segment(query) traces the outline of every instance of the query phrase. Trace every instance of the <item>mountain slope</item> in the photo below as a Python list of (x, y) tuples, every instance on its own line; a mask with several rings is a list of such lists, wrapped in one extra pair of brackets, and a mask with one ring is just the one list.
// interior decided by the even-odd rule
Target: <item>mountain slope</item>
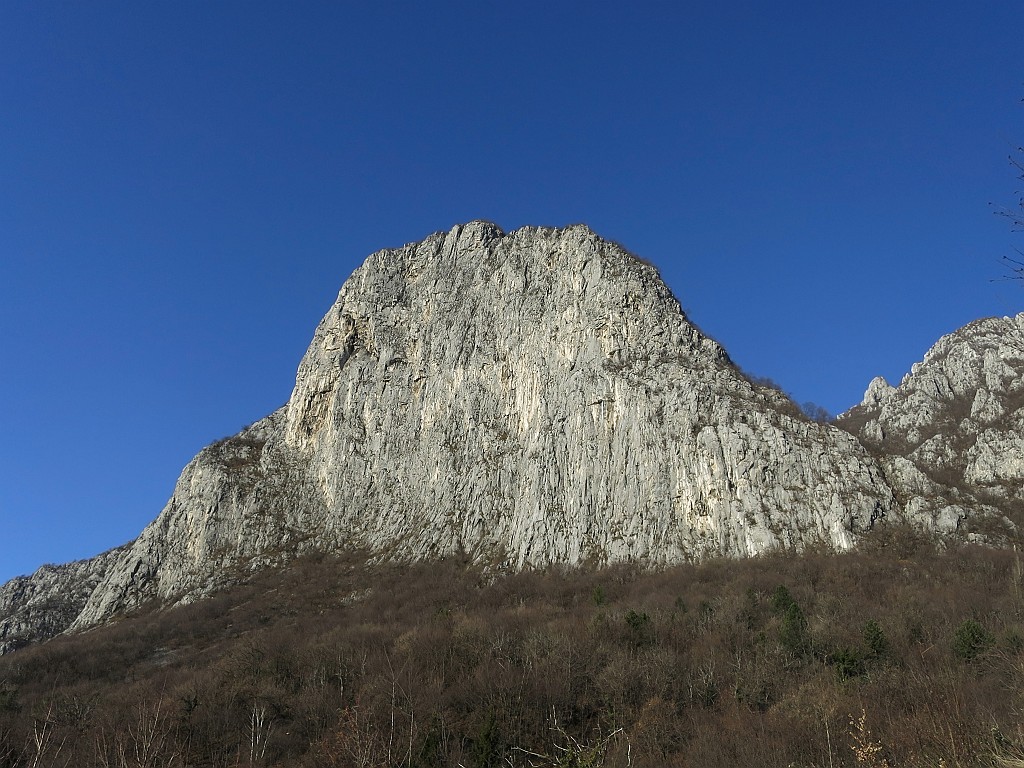
[(886, 457), (884, 463), (891, 482), (903, 491), (910, 514), (941, 520), (946, 527), (959, 525), (972, 512), (985, 512), (1000, 517), (1008, 511), (1016, 518), (1024, 508), (1024, 316), (980, 319), (940, 339), (895, 388), (879, 377), (872, 381), (861, 404), (839, 418), (838, 423), (858, 435), (865, 444)]
[(31, 641), (51, 637), (65, 630), (80, 613), (99, 582), (124, 551), (123, 546), (89, 559), (58, 565), (44, 565), (31, 575), (17, 577), (0, 586), (0, 656)]
[(493, 225), (476, 221), (409, 246), (372, 255), (346, 282), (300, 365), (288, 406), (236, 437), (204, 451), (187, 467), (167, 508), (107, 573), (74, 625), (83, 628), (146, 598), (187, 599), (231, 579), (232, 569), (261, 567), (281, 554), (308, 548), (359, 547), (392, 558), (431, 558), (463, 550), (474, 559), (508, 567), (637, 559), (656, 565), (714, 554), (749, 555), (774, 547), (824, 540), (844, 548), (894, 505), (875, 463), (849, 434), (803, 419), (781, 394), (754, 386), (731, 364), (724, 350), (689, 323), (655, 270), (582, 226), (562, 230), (529, 228), (506, 234)]
[(724, 350), (690, 323), (654, 268), (581, 226), (564, 229), (526, 228), (506, 234), (494, 225), (475, 221), (403, 248), (374, 253), (345, 283), (300, 364), (288, 405), (239, 434), (205, 449), (185, 468), (165, 509), (140, 537), (102, 565), (102, 574), (72, 625), (83, 629), (149, 599), (188, 602), (245, 574), (309, 550), (365, 549), (384, 559), (424, 559), (462, 551), (477, 562), (513, 569), (554, 563), (641, 561), (654, 565), (717, 555), (740, 556), (823, 541), (845, 549), (881, 518), (901, 511), (878, 461), (849, 432), (807, 420), (782, 393), (752, 383), (732, 364)]

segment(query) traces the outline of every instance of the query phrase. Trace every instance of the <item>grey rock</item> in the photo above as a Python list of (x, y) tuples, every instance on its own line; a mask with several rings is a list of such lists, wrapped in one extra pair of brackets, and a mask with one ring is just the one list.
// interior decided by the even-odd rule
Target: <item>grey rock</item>
[(1019, 489), (1024, 477), (1024, 428), (1019, 424), (1024, 414), (1016, 414), (1018, 425), (1016, 430), (990, 428), (980, 433), (975, 442), (967, 452), (964, 476), (967, 483), (976, 486), (1002, 486), (1007, 483), (1012, 483)]
[(85, 628), (151, 600), (167, 603), (187, 603), (237, 581), (253, 571), (281, 562), (308, 549), (324, 519), (318, 490), (307, 483), (307, 477), (280, 438), (283, 409), (231, 437), (204, 448), (182, 471), (172, 496), (157, 518), (111, 562), (70, 626), (75, 629)]
[(907, 500), (905, 508), (910, 517), (926, 524), (929, 515), (940, 528), (954, 528), (969, 517), (1002, 516), (1002, 510), (991, 503), (1024, 499), (1020, 486), (1024, 477), (1024, 315), (978, 320), (940, 339), (896, 388), (879, 386), (879, 378), (872, 381), (861, 405), (842, 415), (837, 421), (856, 434), (875, 452), (904, 460), (887, 459), (884, 464), (890, 485)]
[(31, 575), (18, 577), (0, 586), (0, 655), (32, 642), (48, 639), (64, 631), (79, 614), (107, 570), (123, 553), (123, 547), (114, 549), (93, 558), (60, 565), (44, 565)]
[(890, 394), (894, 389), (884, 378), (879, 376), (873, 379), (870, 383), (866, 391), (863, 399), (861, 405), (865, 407), (879, 406)]
[(809, 422), (780, 392), (753, 385), (733, 366), (724, 350), (689, 322), (654, 268), (581, 226), (564, 230), (529, 228), (506, 234), (491, 224), (475, 222), (415, 244), (374, 254), (351, 276), (313, 336), (287, 407), (234, 438), (204, 450), (186, 467), (166, 508), (108, 571), (72, 626), (81, 629), (149, 599), (188, 601), (304, 548), (362, 548), (386, 558), (427, 558), (465, 552), (477, 561), (513, 568), (559, 563), (642, 561), (666, 564), (715, 554), (750, 555), (775, 547), (826, 541), (845, 548), (895, 505), (878, 467), (854, 439), (836, 428)]
[[(968, 455), (931, 442), (936, 416), (951, 398), (971, 399), (963, 415), (998, 432), (1012, 406), (1000, 393), (1019, 385), (1015, 359), (996, 345), (978, 374), (995, 399), (977, 396), (979, 384), (956, 365), (947, 370), (928, 362), (896, 389), (877, 379), (845, 429), (809, 421), (782, 392), (750, 382), (733, 364), (723, 348), (692, 325), (653, 267), (581, 225), (565, 229), (525, 228), (507, 234), (488, 222), (473, 222), (404, 247), (375, 253), (346, 281), (298, 367), (295, 387), (286, 406), (238, 434), (205, 448), (185, 468), (166, 507), (135, 541), (114, 552), (80, 581), (82, 598), (39, 623), (38, 638), (68, 627), (81, 630), (153, 599), (163, 604), (193, 601), (252, 572), (311, 550), (364, 549), (378, 559), (409, 560), (460, 554), (497, 569), (632, 560), (656, 566), (715, 555), (748, 556), (778, 547), (799, 548), (822, 542), (847, 549), (882, 518), (909, 518), (936, 529), (955, 529), (972, 510), (960, 497), (918, 504), (939, 486), (924, 466), (934, 460), (956, 465)], [(1012, 478), (1019, 469), (1005, 458), (1015, 433), (978, 440), (972, 477)], [(891, 429), (929, 433), (904, 451), (873, 453)], [(0, 605), (0, 616), (18, 616), (21, 637), (31, 637), (35, 614), (24, 613), (25, 599), (12, 597)], [(40, 578), (34, 587), (43, 601), (50, 583)]]
[(781, 394), (754, 386), (737, 371), (722, 348), (689, 323), (655, 270), (582, 226), (563, 230), (527, 228), (506, 235), (492, 225), (476, 222), (400, 250), (375, 253), (350, 279), (321, 324), (302, 363), (287, 411), (286, 442), (304, 456), (323, 491), (332, 524), (348, 540), (376, 551), (386, 541), (396, 555), (433, 557), (459, 549), (513, 566), (633, 559), (669, 562), (712, 554), (750, 555), (771, 547), (821, 538), (845, 547), (892, 503), (888, 490), (876, 484), (877, 468), (855, 442), (837, 430), (807, 422)]

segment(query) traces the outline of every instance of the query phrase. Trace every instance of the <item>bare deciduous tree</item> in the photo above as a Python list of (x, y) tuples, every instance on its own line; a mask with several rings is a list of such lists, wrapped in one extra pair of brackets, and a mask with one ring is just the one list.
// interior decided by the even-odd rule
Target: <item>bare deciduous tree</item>
[(55, 765), (66, 743), (67, 737), (57, 738), (56, 733), (57, 725), (54, 715), (54, 707), (51, 701), (44, 716), (35, 718), (33, 722), (29, 748), (30, 762), (27, 764), (33, 768), (44, 765)]
[[(1015, 206), (998, 208), (995, 213), (1006, 218), (1010, 221), (1012, 230), (1017, 232), (1024, 231), (1024, 190), (1016, 191), (1017, 201)], [(1007, 273), (1003, 279), (1024, 281), (1024, 251), (1017, 249), (1017, 257), (1004, 256), (1003, 260)], [(1024, 146), (1017, 148), (1017, 155), (1010, 155), (1009, 161), (1017, 173), (1017, 179), (1024, 182)]]
[(249, 766), (262, 765), (266, 756), (268, 743), (272, 729), (272, 718), (268, 716), (267, 706), (254, 699), (249, 722)]

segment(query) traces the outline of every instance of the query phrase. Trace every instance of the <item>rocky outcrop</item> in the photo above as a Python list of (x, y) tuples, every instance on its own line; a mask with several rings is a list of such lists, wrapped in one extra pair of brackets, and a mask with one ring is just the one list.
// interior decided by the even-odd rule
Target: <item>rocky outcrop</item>
[(871, 382), (862, 404), (840, 417), (839, 423), (859, 436), (863, 442), (883, 457), (889, 481), (901, 496), (911, 517), (944, 530), (956, 529), (968, 517), (999, 518), (1004, 525), (1011, 525), (1002, 513), (1019, 508), (1024, 498), (1024, 315), (978, 320), (940, 339), (895, 388), (879, 377)]
[(246, 573), (284, 561), (323, 541), (324, 516), (319, 489), (309, 486), (308, 476), (281, 438), (284, 411), (280, 410), (231, 437), (217, 442), (202, 450), (182, 471), (170, 500), (155, 520), (109, 564), (70, 625), (79, 630), (148, 601), (186, 603), (243, 578)]
[(459, 552), (503, 568), (635, 559), (658, 565), (717, 554), (748, 556), (773, 547), (824, 541), (847, 548), (880, 517), (894, 511), (894, 501), (875, 462), (848, 433), (806, 420), (782, 394), (750, 383), (733, 365), (723, 349), (689, 322), (654, 268), (582, 226), (562, 230), (529, 228), (506, 234), (491, 224), (475, 222), (400, 249), (376, 252), (352, 275), (313, 336), (287, 407), (235, 437), (205, 450), (187, 466), (166, 509), (106, 574), (74, 624), (82, 628), (147, 599), (189, 600), (300, 548), (361, 548), (388, 558), (429, 558)]
[(50, 638), (67, 629), (80, 612), (111, 564), (117, 561), (123, 553), (124, 546), (107, 552), (93, 558), (60, 565), (44, 565), (31, 575), (18, 577), (0, 586), (0, 655), (32, 642)]
[[(897, 476), (848, 431), (809, 420), (780, 392), (751, 382), (734, 366), (723, 349), (690, 322), (653, 267), (580, 225), (564, 229), (526, 228), (507, 233), (488, 223), (474, 222), (410, 245), (373, 254), (345, 283), (300, 364), (288, 404), (238, 435), (205, 448), (184, 470), (166, 507), (137, 540), (110, 557), (73, 621), (69, 608), (56, 623), (83, 629), (148, 600), (186, 602), (304, 550), (361, 549), (387, 559), (435, 558), (458, 552), (498, 568), (635, 560), (654, 565), (718, 555), (738, 556), (823, 542), (847, 549), (882, 517), (901, 517), (908, 482), (933, 483), (911, 460), (897, 495), (887, 479)], [(979, 448), (974, 471), (1001, 477), (1014, 471), (997, 439), (991, 456)], [(893, 394), (874, 384), (862, 408), (882, 411)]]

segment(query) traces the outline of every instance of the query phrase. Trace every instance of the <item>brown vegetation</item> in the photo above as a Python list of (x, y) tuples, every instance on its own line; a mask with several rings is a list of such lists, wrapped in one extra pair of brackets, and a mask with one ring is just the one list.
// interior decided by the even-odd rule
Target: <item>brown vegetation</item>
[(148, 611), (93, 631), (23, 649), (0, 659), (0, 766), (302, 766), (332, 768), (352, 766), (702, 766), (940, 766), (1011, 765), (1024, 757), (1021, 711), (1024, 676), (1024, 566), (1014, 552), (971, 547), (941, 551), (920, 536), (892, 532), (875, 535), (860, 552), (770, 556), (744, 561), (715, 561), (650, 573), (631, 566), (493, 575), (454, 560), (402, 567), (367, 565), (361, 557), (308, 558), (195, 605)]

